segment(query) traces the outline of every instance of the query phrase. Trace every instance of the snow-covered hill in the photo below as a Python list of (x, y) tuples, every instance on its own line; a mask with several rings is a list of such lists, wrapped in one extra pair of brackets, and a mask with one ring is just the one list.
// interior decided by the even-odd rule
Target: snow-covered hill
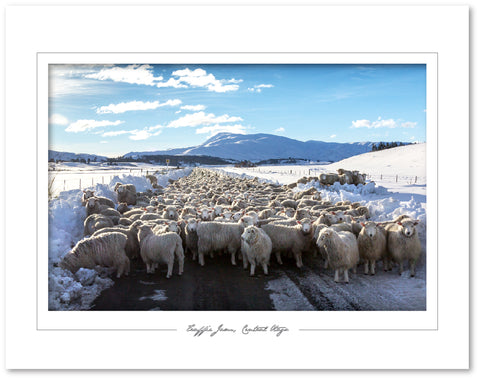
[(370, 142), (339, 143), (316, 141), (311, 140), (304, 142), (286, 137), (268, 134), (249, 134), (245, 135), (241, 134), (220, 133), (207, 140), (202, 144), (194, 147), (180, 148), (161, 151), (143, 152), (131, 152), (125, 155), (125, 157), (138, 157), (142, 156), (171, 154), (176, 155), (203, 155), (238, 160), (248, 160), (256, 162), (263, 160), (274, 159), (286, 159), (291, 158), (304, 159), (318, 161), (328, 161), (332, 162), (370, 151), (373, 143)]
[(88, 154), (81, 153), (79, 154), (68, 152), (62, 152), (51, 150), (48, 151), (49, 160), (53, 160), (58, 161), (56, 160), (64, 161), (79, 160), (83, 159), (87, 162), (89, 160), (98, 162), (103, 161), (107, 161), (108, 158), (104, 156)]

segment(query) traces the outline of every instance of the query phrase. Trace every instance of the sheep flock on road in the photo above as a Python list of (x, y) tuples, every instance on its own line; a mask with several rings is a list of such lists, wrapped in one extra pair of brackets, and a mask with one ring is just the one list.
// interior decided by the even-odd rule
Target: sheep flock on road
[[(357, 265), (364, 265), (364, 274), (375, 275), (376, 263), (383, 262), (383, 270), (390, 270), (396, 263), (400, 275), (404, 268), (404, 261), (408, 261), (411, 276), (415, 276), (415, 265), (423, 252), (416, 227), (419, 222), (404, 215), (391, 221), (381, 223), (370, 220), (370, 210), (359, 202), (342, 201), (334, 204), (323, 199), (315, 186), (301, 192), (294, 184), (284, 185), (264, 183), (255, 178), (235, 178), (209, 169), (195, 168), (190, 175), (170, 182), (167, 187), (156, 186), (153, 190), (137, 193), (134, 185), (117, 183), (115, 189), (117, 197), (114, 201), (96, 196), (92, 190), (85, 190), (80, 201), (85, 208), (84, 237), (63, 259), (60, 266), (73, 272), (83, 266), (89, 268), (97, 264), (117, 269), (117, 276), (128, 275), (131, 260), (142, 260), (148, 273), (153, 273), (162, 263), (167, 265), (167, 278), (171, 278), (174, 261), (178, 263), (178, 275), (183, 273), (184, 257), (201, 265), (215, 265), (218, 255), (229, 255), (232, 265), (237, 265), (237, 260), (241, 260), (245, 269), (250, 265), (250, 275), (254, 275), (257, 264), (267, 276), (271, 259), (274, 255), (278, 265), (294, 265), (301, 269), (303, 265), (302, 259), (308, 256), (315, 260), (324, 260), (323, 265), (327, 273), (334, 273), (334, 281), (339, 282), (342, 273), (344, 282), (349, 282), (348, 271), (356, 271)], [(336, 183), (365, 184), (365, 175), (340, 169), (338, 173), (322, 174), (318, 177), (300, 179), (297, 184), (314, 179), (325, 189)]]

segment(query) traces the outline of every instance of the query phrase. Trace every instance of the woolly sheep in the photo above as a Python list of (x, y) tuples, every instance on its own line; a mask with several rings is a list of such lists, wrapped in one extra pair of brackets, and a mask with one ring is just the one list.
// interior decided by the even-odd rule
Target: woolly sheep
[(262, 266), (265, 275), (268, 275), (268, 266), (272, 249), (272, 244), (271, 240), (264, 230), (254, 226), (250, 226), (246, 228), (241, 236), (241, 250), (243, 258), (243, 263), (244, 269), (247, 269), (248, 263), (250, 263), (250, 275), (253, 276), (255, 272), (255, 268), (257, 264)]
[(202, 221), (212, 221), (213, 219), (213, 210), (208, 208), (203, 208), (197, 211)]
[(114, 188), (117, 194), (117, 197), (118, 203), (127, 203), (127, 205), (135, 205), (137, 197), (136, 190), (135, 186), (132, 184), (127, 184), (123, 185), (119, 183), (117, 183)]
[(79, 241), (71, 251), (65, 255), (59, 264), (60, 267), (68, 270), (74, 274), (81, 268), (93, 269), (98, 265), (115, 269), (117, 278), (123, 274), (128, 275), (130, 268), (130, 262), (125, 252), (127, 238), (124, 234), (116, 232), (111, 232), (88, 238)]
[(387, 226), (388, 241), (387, 239), (388, 254), (392, 260), (399, 264), (399, 274), (401, 275), (403, 271), (403, 264), (404, 260), (408, 260), (410, 267), (410, 276), (415, 277), (415, 269), (416, 263), (422, 252), (421, 244), (416, 227), (418, 221), (410, 219), (404, 219), (400, 222)]
[(139, 255), (139, 249), (140, 249), (137, 235), (138, 231), (138, 227), (142, 224), (138, 221), (133, 223), (129, 226), (123, 226), (119, 225), (114, 227), (106, 227), (98, 230), (94, 232), (92, 236), (97, 236), (105, 233), (116, 232), (123, 233), (127, 238), (125, 249), (126, 254), (128, 258), (133, 259), (137, 258)]
[(272, 252), (276, 253), (277, 262), (282, 265), (281, 252), (291, 252), (295, 258), (297, 267), (299, 268), (303, 266), (302, 259), (302, 251), (306, 249), (310, 246), (311, 237), (313, 233), (312, 228), (312, 223), (308, 218), (301, 221), (297, 221), (297, 225), (293, 226), (288, 226), (273, 224), (266, 224), (261, 227), (271, 239), (272, 243)]
[(385, 230), (374, 222), (369, 222), (365, 223), (361, 223), (362, 229), (358, 236), (357, 240), (360, 258), (364, 261), (364, 274), (369, 275), (367, 274), (375, 275), (375, 271), (376, 261), (384, 258), (387, 253), (387, 242)]
[(99, 214), (92, 214), (85, 219), (84, 224), (84, 236), (91, 235), (97, 230), (102, 228), (109, 227), (113, 227), (114, 225), (111, 219), (103, 215)]
[(167, 263), (167, 278), (172, 277), (173, 268), (175, 257), (177, 257), (179, 265), (179, 275), (182, 275), (184, 263), (184, 255), (181, 238), (177, 233), (169, 232), (159, 235), (154, 234), (150, 226), (145, 225), (141, 225), (138, 230), (138, 238), (140, 246), (140, 256), (146, 265), (147, 273), (154, 273), (156, 265), (160, 263)]
[(192, 253), (192, 259), (195, 261), (198, 253), (198, 242), (197, 227), (200, 220), (195, 219), (193, 218), (188, 219), (185, 227), (186, 245), (185, 253), (188, 251)]
[(211, 254), (215, 251), (218, 251), (226, 249), (231, 256), (232, 265), (236, 265), (235, 255), (240, 249), (240, 239), (244, 229), (242, 219), (237, 223), (224, 223), (211, 221), (198, 223), (197, 227), (198, 243), (198, 252), (199, 262), (202, 267), (205, 263), (204, 256), (207, 252)]
[(316, 244), (320, 247), (324, 247), (326, 251), (328, 259), (328, 265), (335, 270), (334, 281), (339, 283), (339, 271), (343, 271), (344, 275), (344, 280), (347, 284), (349, 282), (348, 271), (350, 268), (354, 268), (357, 264), (359, 260), (359, 252), (357, 242), (354, 234), (341, 231), (337, 232), (329, 227), (321, 231)]

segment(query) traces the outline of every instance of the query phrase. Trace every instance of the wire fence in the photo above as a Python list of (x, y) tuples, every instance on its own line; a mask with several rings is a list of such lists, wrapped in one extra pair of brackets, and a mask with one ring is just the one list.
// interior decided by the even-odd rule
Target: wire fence
[[(278, 174), (295, 176), (299, 178), (304, 176), (309, 177), (318, 177), (325, 170), (318, 168), (301, 168), (295, 167), (291, 168), (259, 167), (247, 167), (241, 169), (251, 173)], [(382, 174), (374, 175), (367, 174), (367, 179), (374, 181), (394, 182), (398, 183), (417, 184), (426, 184), (426, 176), (402, 175), (386, 175)]]
[(166, 168), (153, 167), (151, 168), (138, 168), (115, 170), (63, 170), (59, 171), (53, 170), (49, 170), (49, 186), (54, 194), (60, 191), (79, 189), (84, 189), (89, 187), (93, 187), (97, 184), (109, 184), (115, 176), (124, 175), (129, 175), (141, 177), (151, 174), (167, 174), (171, 169)]

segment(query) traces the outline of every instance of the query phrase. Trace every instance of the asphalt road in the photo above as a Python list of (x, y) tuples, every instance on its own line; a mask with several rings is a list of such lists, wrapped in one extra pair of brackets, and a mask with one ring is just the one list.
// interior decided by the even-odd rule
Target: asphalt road
[(365, 276), (359, 265), (357, 274), (350, 274), (350, 284), (338, 283), (333, 282), (333, 271), (324, 269), (321, 261), (311, 257), (304, 257), (304, 268), (296, 268), (293, 259), (285, 259), (283, 265), (279, 265), (272, 259), (268, 277), (258, 266), (254, 277), (249, 277), (249, 271), (244, 270), (240, 260), (235, 267), (231, 265), (229, 255), (206, 257), (206, 263), (203, 268), (188, 255), (185, 259), (184, 275), (179, 276), (177, 262), (174, 266), (174, 274), (171, 279), (166, 279), (166, 265), (160, 265), (155, 274), (147, 274), (144, 265), (141, 261), (132, 262), (132, 269), (129, 276), (114, 280), (115, 284), (101, 293), (90, 310), (210, 310), (214, 311), (225, 310), (350, 310), (425, 310), (426, 300), (425, 278), (419, 270), (420, 275), (411, 279), (406, 271), (401, 277), (395, 272), (383, 272), (380, 263), (375, 276)]

